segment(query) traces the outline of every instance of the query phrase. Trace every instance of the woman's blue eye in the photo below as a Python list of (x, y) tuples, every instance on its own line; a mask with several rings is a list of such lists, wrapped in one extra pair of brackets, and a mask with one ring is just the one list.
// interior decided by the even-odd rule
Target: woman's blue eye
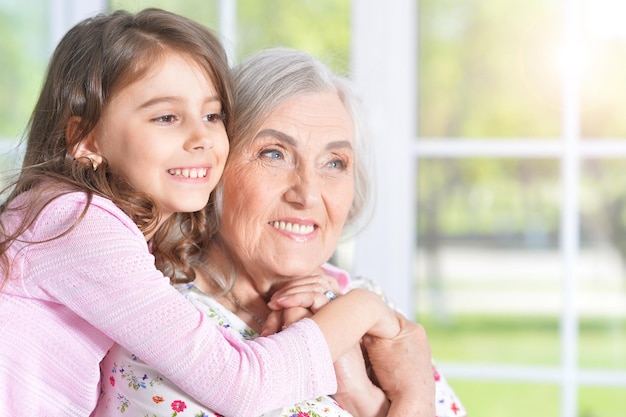
[(261, 153), (261, 154), (270, 158), (275, 159), (277, 160), (282, 159), (282, 153), (277, 150), (266, 150)]
[(329, 166), (332, 168), (344, 169), (346, 166), (346, 164), (341, 160), (334, 160), (329, 163)]

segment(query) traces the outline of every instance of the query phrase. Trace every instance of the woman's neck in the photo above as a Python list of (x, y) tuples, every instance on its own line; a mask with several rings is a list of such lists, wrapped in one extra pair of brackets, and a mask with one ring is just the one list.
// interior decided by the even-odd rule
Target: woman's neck
[(271, 296), (273, 280), (264, 278), (254, 277), (241, 265), (233, 262), (226, 252), (215, 245), (210, 248), (207, 261), (213, 270), (218, 271), (225, 275), (234, 272), (234, 282), (231, 288), (225, 292), (219, 288), (214, 277), (198, 274), (194, 282), (203, 292), (213, 295), (219, 302), (235, 314), (257, 333), (261, 332), (264, 323), (271, 310), (266, 306)]

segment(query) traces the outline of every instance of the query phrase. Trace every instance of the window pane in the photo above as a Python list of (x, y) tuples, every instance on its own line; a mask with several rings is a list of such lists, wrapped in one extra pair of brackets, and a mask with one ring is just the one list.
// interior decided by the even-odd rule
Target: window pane
[(260, 49), (273, 46), (285, 46), (305, 50), (321, 59), (340, 74), (346, 75), (349, 67), (350, 13), (350, 0), (307, 0), (303, 1), (281, 0), (238, 0), (238, 54), (240, 59)]
[(23, 2), (15, 1), (4, 1), (0, 3), (0, 92), (0, 138), (13, 142), (24, 133), (31, 112), (34, 106), (40, 88), (50, 51), (47, 15), (47, 0), (34, 0), (29, 3), (29, 7), (24, 7)]
[(623, 17), (626, 12), (626, 3), (620, 0), (587, 0), (583, 2), (583, 60), (581, 72), (582, 92), (582, 133), (584, 137), (615, 137), (626, 138), (626, 120), (620, 110), (626, 106), (626, 97), (623, 93), (626, 89), (626, 80), (624, 76), (626, 69), (626, 28)]
[(624, 388), (590, 387), (584, 387), (579, 390), (579, 416), (606, 417), (614, 417), (618, 415), (626, 409), (626, 397)]
[(218, 5), (218, 0), (187, 0), (183, 1), (177, 0), (110, 0), (110, 10), (123, 9), (133, 12), (137, 12), (145, 8), (151, 7), (155, 7), (167, 10), (184, 16), (192, 19), (214, 30), (217, 30), (219, 14)]
[[(469, 416), (492, 417), (527, 417), (531, 416), (542, 417), (559, 417), (560, 406), (559, 387), (551, 384), (491, 382), (469, 382), (458, 380), (450, 380), (451, 384), (466, 408)], [(587, 415), (597, 417), (594, 413)]]
[(419, 318), (426, 326), (432, 346), (438, 360), (545, 365), (559, 364), (558, 316), (560, 311), (561, 262), (557, 246), (558, 234), (558, 165), (555, 161), (535, 160), (502, 160), (480, 159), (460, 160), (420, 160), (418, 167), (418, 242), (417, 277)]
[(558, 41), (560, 34), (560, 17), (562, 1), (554, 0), (419, 0), (419, 136), (434, 137), (558, 137), (560, 124), (559, 105), (560, 95), (558, 55)]
[(580, 365), (584, 367), (616, 369), (626, 369), (626, 289), (626, 272), (624, 268), (626, 264), (626, 189), (623, 184), (615, 179), (623, 176), (625, 161), (618, 159), (584, 160), (581, 176), (581, 208), (582, 244), (579, 271), (578, 300), (580, 315)]
[[(321, 0), (309, 1), (273, 0), (269, 2), (265, 0), (237, 0), (237, 31), (236, 48), (238, 61), (261, 49), (274, 46), (285, 46), (304, 50), (321, 59), (340, 74), (347, 75), (349, 67), (350, 13), (350, 0)], [(182, 2), (178, 0), (111, 0), (111, 9), (123, 8), (132, 11), (137, 11), (147, 7), (160, 7), (184, 15), (204, 24), (213, 29), (218, 30), (219, 0), (190, 0)]]

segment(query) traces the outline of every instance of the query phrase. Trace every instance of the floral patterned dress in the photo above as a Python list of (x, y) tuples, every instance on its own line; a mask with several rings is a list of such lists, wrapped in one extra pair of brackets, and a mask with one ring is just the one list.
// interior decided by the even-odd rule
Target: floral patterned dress
[[(213, 417), (221, 415), (198, 403), (150, 366), (122, 347), (116, 344), (109, 352), (101, 364), (102, 377), (101, 388), (101, 397), (92, 417), (106, 417), (126, 415), (137, 417), (181, 417), (185, 416), (202, 417)], [(204, 293), (192, 283), (176, 285), (177, 289), (188, 299), (218, 325), (237, 333), (243, 339), (252, 339), (258, 336), (246, 323), (210, 296)], [(322, 396), (263, 414), (259, 417), (353, 417), (346, 411), (330, 396)], [(436, 401), (437, 417), (462, 417), (466, 415), (460, 402), (443, 377), (434, 369), (437, 396)], [(375, 285), (369, 281), (353, 280), (350, 287), (364, 287), (383, 295)]]
[[(102, 378), (101, 387), (102, 393), (93, 417), (128, 415), (134, 417), (181, 417), (185, 416), (202, 417), (213, 417), (221, 415), (198, 403), (150, 366), (122, 347), (116, 344), (109, 352), (101, 364)], [(238, 317), (210, 296), (204, 293), (192, 283), (176, 285), (177, 289), (218, 325), (238, 333), (242, 339), (252, 339), (259, 335)], [(261, 417), (351, 417), (351, 414), (344, 410), (329, 396), (322, 396), (263, 414)]]

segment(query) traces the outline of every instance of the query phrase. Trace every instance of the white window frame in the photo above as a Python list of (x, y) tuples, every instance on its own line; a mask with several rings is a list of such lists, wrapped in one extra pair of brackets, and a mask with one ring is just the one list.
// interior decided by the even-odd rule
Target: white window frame
[[(416, 86), (417, 62), (416, 30), (418, 22), (417, 0), (390, 0), (382, 8), (377, 0), (353, 0), (352, 5), (352, 69), (357, 86), (369, 110), (376, 142), (378, 206), (371, 228), (357, 238), (354, 262), (356, 272), (371, 275), (384, 284), (387, 291), (406, 311), (413, 312), (413, 273), (411, 267), (415, 251), (414, 225), (417, 209), (413, 196), (415, 169), (420, 160), (434, 157), (453, 158), (553, 158), (561, 164), (560, 248), (562, 271), (561, 295), (563, 306), (560, 316), (560, 365), (552, 367), (507, 366), (484, 364), (478, 365), (465, 363), (439, 364), (449, 378), (518, 382), (557, 383), (561, 388), (561, 417), (578, 417), (578, 388), (582, 386), (626, 387), (626, 372), (588, 369), (578, 367), (578, 323), (576, 266), (580, 250), (579, 227), (579, 190), (580, 162), (582, 158), (626, 156), (626, 142), (622, 139), (580, 141), (580, 97), (577, 64), (565, 68), (562, 81), (562, 95), (563, 107), (560, 138), (542, 140), (505, 138), (501, 141), (483, 139), (433, 138), (418, 137), (413, 127), (417, 108)], [(563, 11), (565, 50), (570, 56), (567, 62), (580, 62), (578, 31), (580, 23), (581, 4), (579, 0), (565, 0)]]

